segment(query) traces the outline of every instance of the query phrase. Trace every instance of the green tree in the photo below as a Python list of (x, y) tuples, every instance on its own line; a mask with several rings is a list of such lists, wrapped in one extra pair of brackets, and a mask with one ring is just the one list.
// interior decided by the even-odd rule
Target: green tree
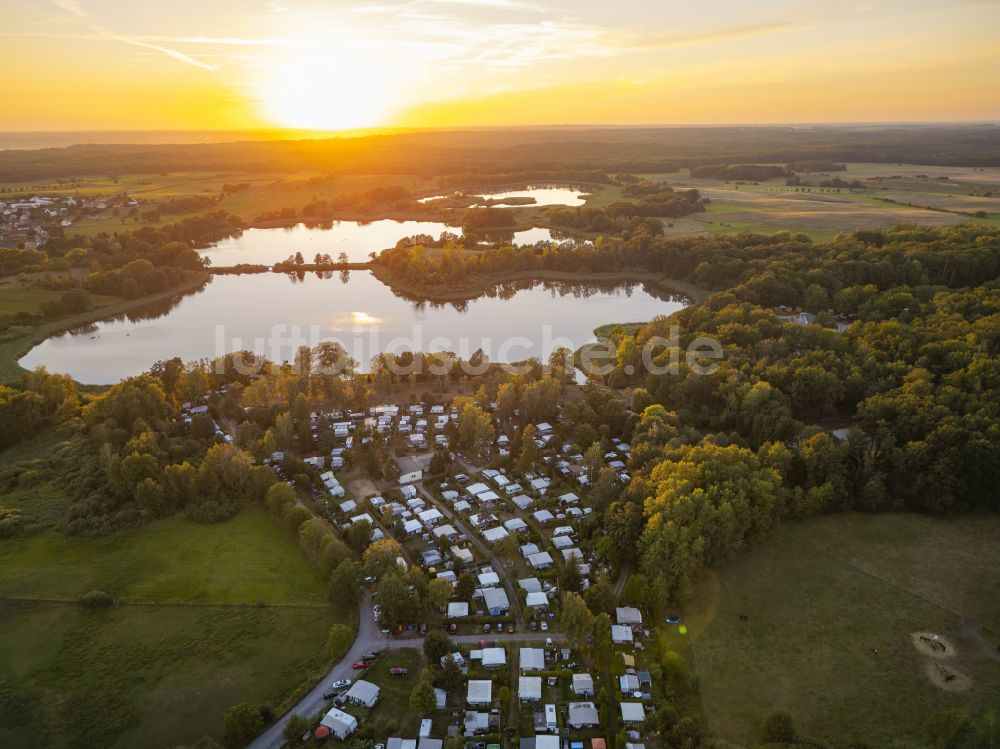
[(769, 743), (781, 743), (792, 744), (798, 739), (792, 716), (789, 712), (780, 709), (771, 711), (765, 717), (761, 729), (761, 740)]
[(436, 699), (433, 686), (425, 670), (418, 682), (413, 688), (409, 697), (409, 706), (411, 711), (419, 715), (426, 715), (435, 709), (436, 705)]
[(266, 493), (265, 500), (270, 511), (276, 516), (280, 517), (287, 506), (295, 503), (297, 498), (294, 489), (289, 485), (283, 482), (279, 482), (271, 486)]
[(559, 584), (561, 589), (565, 592), (578, 592), (581, 590), (583, 581), (579, 566), (579, 561), (574, 557), (570, 557), (563, 566), (559, 574)]
[(364, 518), (356, 522), (352, 522), (345, 534), (348, 544), (354, 549), (359, 552), (364, 552), (368, 547), (371, 542), (373, 527), (372, 523)]
[(524, 427), (521, 437), (522, 449), (518, 459), (517, 468), (521, 473), (526, 474), (532, 471), (542, 460), (542, 455), (540, 450), (535, 442), (536, 436), (536, 429), (533, 424), (529, 424)]
[(561, 628), (574, 648), (579, 649), (586, 647), (588, 638), (593, 631), (594, 623), (594, 617), (584, 600), (576, 592), (566, 592), (563, 597), (560, 619)]
[(325, 648), (328, 655), (332, 660), (336, 661), (343, 657), (350, 648), (354, 640), (354, 634), (352, 628), (347, 625), (340, 623), (334, 623), (330, 628), (327, 639)]
[(452, 584), (443, 578), (434, 578), (428, 582), (425, 599), (429, 605), (436, 609), (440, 609), (446, 605), (450, 599), (453, 592)]
[(309, 732), (310, 728), (310, 723), (306, 718), (296, 713), (292, 713), (289, 717), (283, 730), (283, 737), (286, 743), (290, 747), (297, 747), (303, 745), (303, 736)]
[(440, 671), (437, 675), (436, 680), (437, 685), (445, 690), (449, 694), (454, 694), (458, 692), (466, 682), (465, 676), (460, 668), (453, 658), (448, 657), (445, 661)]
[(328, 587), (330, 599), (336, 602), (342, 601), (347, 602), (356, 602), (361, 599), (364, 570), (361, 564), (354, 560), (344, 560), (336, 567), (331, 574)]
[(402, 556), (402, 546), (396, 541), (389, 538), (383, 538), (373, 543), (364, 551), (363, 560), (366, 574), (377, 577), (384, 575), (388, 570), (397, 568), (397, 559)]
[(264, 722), (258, 707), (245, 703), (234, 705), (224, 716), (222, 734), (223, 744), (230, 749), (241, 749), (253, 740), (264, 728)]
[(380, 619), (382, 626), (391, 629), (395, 629), (414, 620), (416, 616), (417, 601), (410, 591), (406, 582), (394, 571), (389, 571), (384, 575), (379, 583), (377, 593), (377, 599), (381, 608)]
[(463, 572), (458, 577), (456, 582), (455, 593), (456, 597), (462, 601), (469, 601), (472, 597), (475, 591), (477, 584), (476, 578), (469, 572)]
[(424, 638), (423, 649), (425, 654), (431, 663), (439, 663), (441, 658), (449, 653), (453, 652), (453, 644), (451, 640), (443, 630), (439, 629), (430, 629)]

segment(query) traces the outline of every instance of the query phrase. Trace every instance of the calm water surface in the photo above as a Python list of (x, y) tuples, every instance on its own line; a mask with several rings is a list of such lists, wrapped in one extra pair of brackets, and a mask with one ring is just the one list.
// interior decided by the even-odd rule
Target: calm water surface
[(484, 297), (457, 305), (420, 304), (400, 297), (366, 271), (321, 278), (312, 273), (299, 280), (281, 274), (217, 275), (200, 291), (159, 306), (47, 339), (29, 352), (19, 363), (28, 369), (44, 364), (50, 371), (65, 372), (85, 384), (108, 384), (147, 370), (155, 361), (176, 356), (188, 361), (249, 349), (278, 361), (290, 360), (299, 345), (314, 345), (322, 340), (338, 340), (365, 370), (372, 356), (380, 351), (449, 350), (467, 356), (481, 347), (493, 361), (512, 362), (531, 356), (545, 357), (560, 345), (575, 348), (593, 339), (593, 328), (606, 323), (643, 321), (681, 309), (686, 302), (653, 293), (640, 285), (596, 286), (534, 285), (527, 288), (506, 287), (496, 296)]
[[(208, 248), (199, 251), (202, 256), (210, 258), (213, 266), (222, 267), (244, 263), (272, 265), (300, 251), (307, 262), (311, 262), (317, 253), (330, 254), (335, 261), (341, 252), (346, 253), (350, 262), (367, 262), (371, 253), (394, 247), (400, 238), (422, 234), (438, 238), (444, 231), (462, 235), (461, 228), (449, 226), (443, 223), (419, 221), (399, 221), (385, 219), (366, 223), (342, 221), (323, 226), (308, 226), (302, 223), (286, 228), (256, 228), (243, 231), (240, 236), (228, 238)], [(532, 244), (553, 239), (549, 229), (533, 228), (513, 233), (513, 241), (517, 244)]]
[[(583, 206), (588, 194), (576, 188), (553, 186), (530, 186), (526, 189), (520, 190), (509, 190), (469, 193), (470, 196), (497, 199), (520, 198), (532, 198), (534, 201), (533, 205), (544, 206), (560, 205), (569, 206)], [(422, 198), (417, 202), (428, 202), (447, 197), (451, 194), (440, 194)]]

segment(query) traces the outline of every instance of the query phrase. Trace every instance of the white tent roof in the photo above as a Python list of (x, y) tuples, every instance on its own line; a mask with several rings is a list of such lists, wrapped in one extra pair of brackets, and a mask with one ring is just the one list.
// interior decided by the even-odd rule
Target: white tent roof
[(471, 704), (478, 704), (476, 705), (489, 704), (492, 700), (492, 681), (488, 680), (469, 680), (467, 688), (467, 702)]
[(483, 667), (489, 668), (502, 666), (506, 664), (506, 651), (502, 648), (496, 647), (482, 649), (482, 661)]
[(540, 734), (535, 736), (535, 749), (559, 749), (560, 745), (560, 737), (555, 735)]
[(549, 606), (549, 600), (545, 593), (539, 592), (531, 592), (527, 594), (526, 601), (526, 605), (530, 608), (539, 608)]
[(366, 706), (373, 706), (378, 697), (379, 691), (379, 686), (364, 680), (358, 680), (352, 686), (346, 694), (348, 701), (356, 702)]
[(611, 625), (611, 633), (613, 642), (618, 643), (631, 643), (633, 640), (633, 633), (630, 627), (622, 625)]
[(518, 531), (527, 528), (527, 524), (522, 518), (515, 517), (504, 522), (504, 526), (510, 531)]
[(554, 519), (554, 515), (548, 510), (543, 509), (535, 512), (534, 515), (536, 521), (543, 524), (551, 521)]
[(632, 723), (643, 722), (645, 717), (644, 708), (642, 703), (632, 702), (620, 702), (622, 720), (627, 723)]
[(357, 721), (355, 717), (338, 709), (334, 708), (327, 712), (320, 722), (320, 724), (330, 729), (336, 735), (341, 735), (351, 732), (357, 728)]
[(509, 536), (507, 530), (500, 526), (499, 526), (483, 531), (483, 537), (488, 541), (492, 543), (498, 542)]
[(509, 610), (509, 601), (506, 592), (503, 588), (494, 587), (483, 589), (484, 603), (487, 611), (497, 610), (504, 611)]
[(494, 587), (500, 585), (500, 580), (499, 576), (496, 572), (490, 571), (481, 573), (478, 576), (478, 580), (480, 587)]
[(524, 700), (541, 700), (542, 678), (537, 676), (521, 676), (519, 679), (518, 698)]
[(619, 625), (642, 625), (642, 617), (641, 613), (637, 608), (629, 607), (618, 607), (616, 610), (616, 620)]
[(544, 670), (545, 665), (544, 652), (541, 648), (534, 648), (522, 647), (520, 650), (520, 668), (522, 671), (539, 670)]
[(539, 552), (541, 553), (531, 555), (528, 559), (528, 562), (535, 568), (539, 568), (547, 565), (551, 566), (553, 562), (551, 555), (547, 552)]
[(469, 606), (468, 602), (463, 601), (461, 602), (450, 602), (448, 605), (448, 612), (447, 614), (448, 618), (460, 618), (467, 617), (469, 613)]
[(416, 533), (420, 532), (423, 527), (419, 521), (415, 519), (411, 519), (404, 522), (404, 531), (407, 533)]
[(528, 593), (532, 593), (541, 592), (542, 588), (538, 579), (534, 577), (529, 578), (525, 578), (518, 581), (519, 586)]
[(594, 686), (593, 677), (589, 674), (573, 674), (572, 679), (572, 684), (574, 692), (577, 693), (594, 694)]

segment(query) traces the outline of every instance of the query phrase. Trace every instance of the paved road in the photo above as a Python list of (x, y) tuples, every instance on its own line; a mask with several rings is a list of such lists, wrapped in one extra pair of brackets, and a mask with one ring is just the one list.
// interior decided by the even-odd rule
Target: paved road
[(456, 512), (445, 502), (437, 499), (421, 482), (417, 486), (423, 497), (429, 501), (450, 521), (454, 523), (465, 539), (475, 544), (490, 561), (491, 565), (501, 579), (507, 592), (508, 599), (512, 612), (519, 629), (524, 626), (523, 614), (518, 589), (508, 569), (497, 556), (486, 542), (465, 520), (460, 514)]
[[(360, 605), (360, 622), (357, 638), (347, 654), (289, 711), (248, 745), (248, 749), (279, 749), (283, 743), (283, 730), (290, 716), (295, 713), (308, 718), (329, 705), (322, 696), (335, 680), (356, 678), (360, 675), (352, 669), (352, 664), (360, 659), (363, 654), (372, 650), (413, 648), (422, 650), (423, 638), (418, 636), (409, 638), (389, 638), (381, 633), (374, 620), (371, 593), (366, 593)], [(454, 643), (477, 644), (483, 639), (490, 643), (494, 640), (521, 642), (544, 642), (549, 637), (555, 642), (561, 642), (566, 638), (560, 633), (525, 632), (512, 634), (462, 635), (450, 637)]]
[(351, 667), (365, 652), (393, 646), (394, 642), (382, 635), (373, 618), (371, 594), (366, 592), (360, 606), (360, 620), (358, 633), (353, 645), (347, 653), (313, 689), (304, 696), (296, 706), (249, 744), (250, 749), (276, 749), (282, 745), (284, 727), (292, 712), (304, 716), (311, 716), (327, 705), (327, 701), (321, 696), (328, 690), (331, 683), (340, 679), (351, 678), (356, 675)]

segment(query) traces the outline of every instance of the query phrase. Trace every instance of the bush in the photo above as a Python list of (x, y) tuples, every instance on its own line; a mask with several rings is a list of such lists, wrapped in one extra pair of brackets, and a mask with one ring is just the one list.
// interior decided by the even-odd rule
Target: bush
[(778, 743), (795, 743), (797, 736), (793, 719), (790, 713), (784, 710), (774, 710), (765, 717), (761, 730), (761, 738), (763, 742)]
[(326, 651), (332, 660), (340, 660), (347, 652), (353, 644), (354, 640), (354, 632), (349, 626), (339, 623), (331, 625), (326, 644)]
[(264, 726), (264, 721), (258, 708), (247, 703), (241, 703), (231, 708), (225, 715), (223, 724), (222, 737), (224, 745), (230, 749), (242, 749), (260, 733)]
[(78, 602), (86, 608), (94, 609), (110, 607), (115, 604), (115, 598), (110, 594), (104, 591), (93, 590), (79, 597)]
[(312, 517), (311, 513), (304, 507), (297, 505), (286, 507), (282, 518), (290, 532), (297, 535), (300, 526)]

